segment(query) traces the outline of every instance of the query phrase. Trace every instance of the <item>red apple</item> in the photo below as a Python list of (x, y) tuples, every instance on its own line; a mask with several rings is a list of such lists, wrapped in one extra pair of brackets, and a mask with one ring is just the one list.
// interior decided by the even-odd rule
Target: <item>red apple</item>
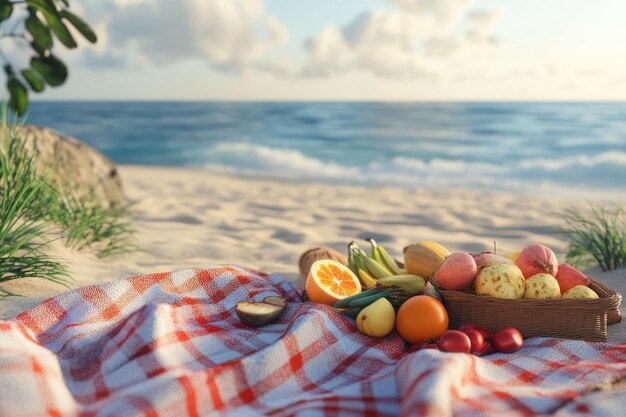
[(557, 275), (558, 267), (556, 256), (552, 250), (546, 246), (538, 243), (534, 243), (522, 249), (517, 259), (516, 264), (519, 268), (526, 279), (527, 279), (534, 275), (541, 273), (547, 273), (555, 276)]
[(561, 294), (578, 285), (588, 286), (590, 283), (590, 279), (584, 274), (582, 272), (566, 263), (559, 265), (558, 271), (555, 277), (558, 283), (560, 288)]

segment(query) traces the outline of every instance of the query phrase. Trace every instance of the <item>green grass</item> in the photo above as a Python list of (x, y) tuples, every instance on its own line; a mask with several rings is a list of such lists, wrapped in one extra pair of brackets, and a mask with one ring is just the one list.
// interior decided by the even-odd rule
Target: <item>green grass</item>
[(568, 246), (567, 261), (578, 267), (585, 267), (597, 263), (605, 271), (626, 267), (626, 207), (614, 204), (590, 204), (587, 210), (571, 209), (566, 212), (565, 218), (566, 226), (561, 230), (568, 237)]
[(74, 193), (66, 189), (58, 191), (57, 198), (50, 204), (48, 213), (51, 221), (62, 228), (64, 243), (69, 247), (79, 251), (88, 248), (94, 251), (98, 257), (102, 258), (134, 250), (136, 248), (129, 242), (134, 230), (127, 219), (128, 215), (126, 208), (105, 208), (96, 203), (96, 199), (90, 199), (86, 201), (77, 198)]
[[(10, 123), (4, 111), (0, 131), (0, 283), (21, 278), (35, 277), (66, 285), (71, 281), (66, 262), (45, 254), (50, 242), (60, 238), (66, 246), (79, 251), (89, 249), (101, 258), (136, 249), (130, 242), (133, 231), (126, 208), (106, 208), (92, 194), (86, 198), (77, 198), (68, 185), (60, 185), (51, 181), (46, 173), (55, 167), (44, 169), (36, 168), (36, 154), (26, 149), (22, 141), (16, 136), (19, 125)], [(5, 289), (0, 289), (0, 296), (15, 295)]]
[[(28, 155), (21, 144), (14, 140), (8, 124), (2, 126), (2, 137), (0, 141), (0, 283), (20, 278), (41, 278), (66, 285), (69, 277), (66, 264), (45, 254), (44, 250), (50, 239), (48, 235), (49, 230), (44, 222), (39, 221), (31, 215), (41, 209), (42, 196), (50, 194), (49, 185), (45, 178), (36, 174), (33, 168), (33, 157)], [(13, 295), (8, 291), (0, 289), (0, 295)]]

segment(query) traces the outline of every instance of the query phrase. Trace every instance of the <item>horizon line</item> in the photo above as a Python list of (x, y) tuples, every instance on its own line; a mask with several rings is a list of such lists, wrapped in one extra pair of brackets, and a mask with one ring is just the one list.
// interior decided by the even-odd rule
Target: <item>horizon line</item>
[(135, 103), (208, 103), (234, 103), (232, 104), (245, 103), (379, 103), (402, 104), (461, 104), (500, 103), (504, 104), (519, 103), (568, 103), (572, 104), (581, 103), (626, 103), (626, 98), (620, 99), (479, 99), (425, 100), (419, 99), (411, 100), (397, 99), (399, 100), (377, 99), (164, 99), (133, 99), (123, 98), (117, 99), (107, 98), (105, 99), (31, 99), (30, 103), (47, 103), (52, 102), (57, 103), (61, 102), (71, 103), (75, 102), (104, 103), (122, 102)]

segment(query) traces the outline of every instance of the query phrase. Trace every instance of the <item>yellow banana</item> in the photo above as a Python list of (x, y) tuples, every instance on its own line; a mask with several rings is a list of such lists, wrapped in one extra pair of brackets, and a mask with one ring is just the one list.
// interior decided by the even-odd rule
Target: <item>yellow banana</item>
[(364, 270), (360, 268), (358, 268), (358, 276), (364, 286), (368, 289), (374, 288), (376, 287), (376, 283), (377, 281), (369, 275), (369, 273)]
[(356, 245), (353, 245), (353, 249), (356, 259), (360, 259), (365, 266), (370, 275), (374, 278), (378, 279), (389, 276), (394, 275), (394, 274), (381, 264), (370, 258)]
[(412, 275), (407, 274), (403, 275), (398, 275), (382, 278), (376, 281), (379, 284), (385, 286), (396, 286), (408, 293), (420, 293), (424, 290), (426, 283), (425, 279), (416, 275)]
[(354, 262), (354, 266), (356, 270), (356, 274), (359, 279), (364, 286), (369, 289), (376, 287), (376, 282), (374, 278), (370, 275), (361, 257), (357, 252), (354, 247), (355, 245), (353, 241), (349, 246), (350, 250), (350, 259)]
[(382, 246), (378, 245), (374, 239), (370, 238), (366, 240), (368, 240), (372, 246), (372, 258), (379, 263), (383, 265), (394, 275), (400, 275), (406, 272), (399, 268), (396, 262)]

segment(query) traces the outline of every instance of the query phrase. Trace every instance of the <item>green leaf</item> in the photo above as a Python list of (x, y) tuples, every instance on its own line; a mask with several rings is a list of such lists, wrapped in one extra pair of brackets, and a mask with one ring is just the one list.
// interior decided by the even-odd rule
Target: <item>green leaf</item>
[(64, 63), (55, 57), (51, 55), (47, 57), (35, 57), (31, 58), (31, 67), (51, 86), (55, 87), (64, 83), (68, 75), (68, 70)]
[(33, 38), (32, 46), (40, 55), (44, 55), (45, 51), (50, 49), (52, 47), (53, 43), (52, 37), (49, 29), (44, 23), (39, 20), (35, 14), (32, 14), (26, 19), (25, 24), (26, 30), (30, 33)]
[(58, 16), (54, 13), (47, 11), (42, 10), (42, 13), (47, 22), (49, 27), (62, 44), (71, 49), (76, 47), (77, 45), (67, 28)]
[(44, 84), (40, 79), (32, 70), (28, 69), (24, 70), (22, 70), (21, 73), (24, 78), (28, 83), (33, 91), (38, 92), (40, 92), (44, 90)]
[(11, 95), (9, 102), (9, 106), (15, 111), (17, 115), (21, 115), (27, 110), (28, 104), (28, 94), (26, 88), (18, 79), (14, 78), (10, 78), (7, 83), (7, 87)]
[(5, 64), (3, 68), (5, 73), (9, 78), (14, 76), (14, 72), (12, 66), (9, 64)]
[(67, 19), (89, 42), (94, 43), (97, 41), (97, 37), (95, 33), (92, 29), (87, 23), (77, 16), (66, 10), (60, 12), (61, 17)]
[(69, 2), (68, 0), (61, 0), (61, 1), (66, 7), (70, 7)]
[(13, 5), (10, 1), (6, 0), (0, 0), (0, 21), (3, 21), (8, 19), (11, 15), (13, 11)]
[(27, 5), (28, 3), (29, 8), (31, 8), (42, 11), (43, 12), (45, 11), (53, 13), (57, 13), (57, 10), (55, 5), (49, 0), (26, 0)]

